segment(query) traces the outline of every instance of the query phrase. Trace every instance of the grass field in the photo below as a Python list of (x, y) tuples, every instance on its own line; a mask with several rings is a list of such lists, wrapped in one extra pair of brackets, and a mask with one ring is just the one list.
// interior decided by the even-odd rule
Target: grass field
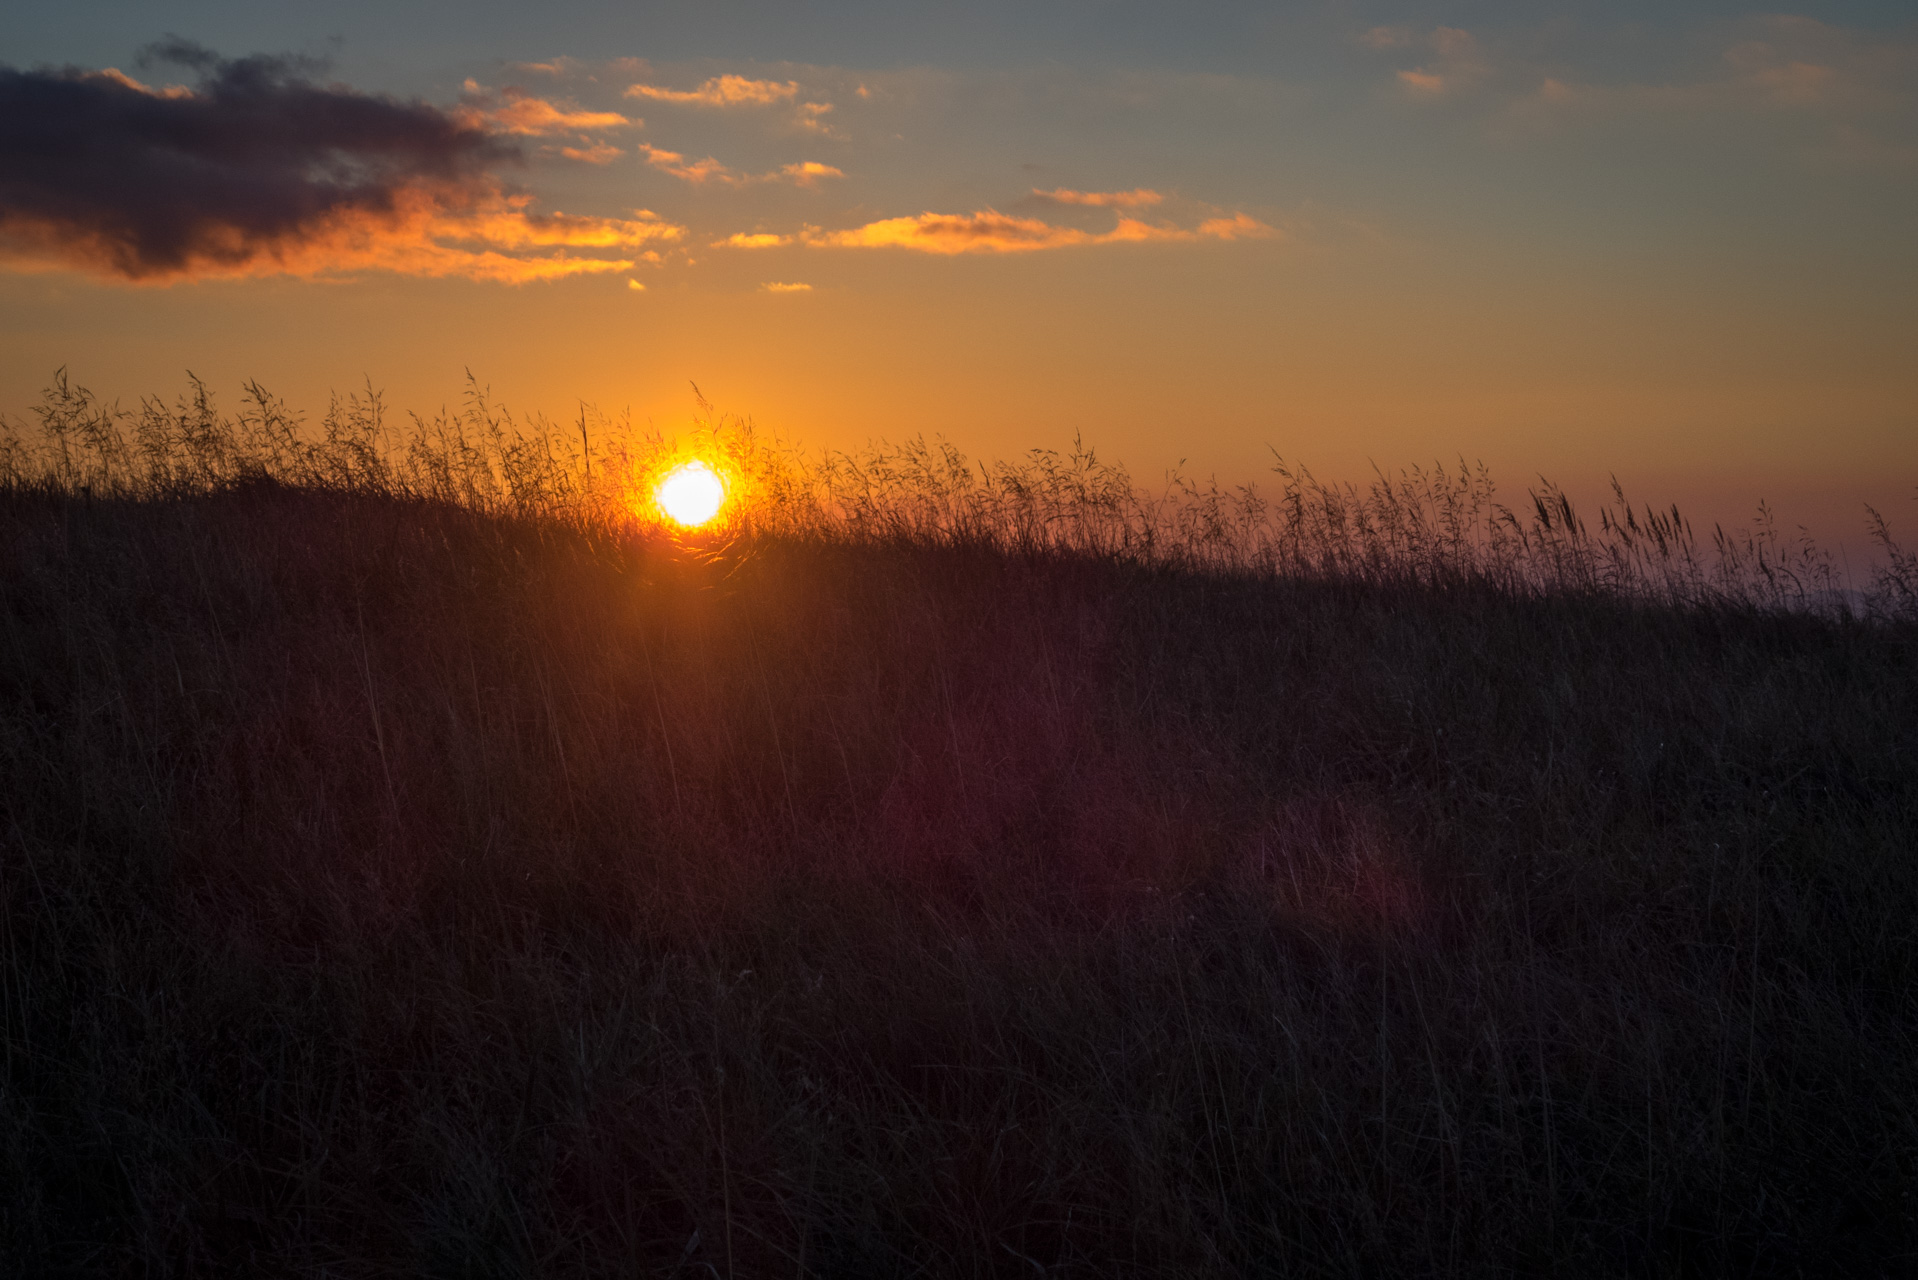
[(807, 463), (719, 420), (689, 438), (731, 467), (748, 514), (713, 536), (670, 535), (632, 497), (681, 445), (605, 424), (515, 424), (482, 402), (398, 432), (365, 396), (304, 427), (263, 393), (231, 418), (193, 395), (120, 415), (63, 382), (0, 451), (0, 1265), (8, 1275), (1900, 1275), (1918, 1262), (1918, 571), (1889, 538), (1877, 583), (1845, 596), (1812, 549), (1761, 531), (1694, 540), (1680, 515), (1615, 508), (1591, 531), (1556, 493), (1506, 512), (1482, 475), (1427, 472), (1342, 490), (1288, 468), (1271, 498), (1184, 485), (1152, 499), (1086, 454), (981, 470), (922, 446)]

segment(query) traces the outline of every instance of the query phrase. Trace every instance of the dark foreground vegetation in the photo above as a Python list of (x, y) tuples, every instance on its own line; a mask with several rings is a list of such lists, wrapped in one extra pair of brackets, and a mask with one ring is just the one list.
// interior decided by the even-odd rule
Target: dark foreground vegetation
[(1080, 487), (1081, 532), (1051, 542), (1020, 534), (1017, 491), (912, 488), (793, 517), (793, 491), (762, 467), (767, 518), (694, 540), (581, 506), (612, 483), (560, 467), (515, 490), (502, 452), (481, 455), (499, 488), (435, 493), (430, 470), (324, 473), (352, 441), (276, 461), (231, 424), (198, 474), (189, 403), (157, 425), (149, 452), (16, 453), (0, 499), (0, 1270), (9, 1275), (1724, 1275), (1909, 1274), (1918, 1256), (1918, 626), (1901, 615), (1897, 557), (1870, 610), (1811, 612), (1706, 572), (1686, 595), (1600, 581), (1568, 506), (1513, 521), (1501, 561), (1483, 533), (1338, 561), (1226, 565), (1191, 537), (1145, 548), (1113, 535), (1120, 491)]

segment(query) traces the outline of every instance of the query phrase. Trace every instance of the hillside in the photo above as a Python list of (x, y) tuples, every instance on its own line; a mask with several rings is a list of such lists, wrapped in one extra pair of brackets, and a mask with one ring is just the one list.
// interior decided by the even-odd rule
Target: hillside
[(1917, 1250), (1918, 634), (1909, 623), (1428, 575), (1262, 573), (972, 539), (752, 532), (706, 541), (372, 491), (249, 479), (146, 495), (17, 481), (0, 493), (1, 1252), (13, 1274), (635, 1275), (1886, 1274)]

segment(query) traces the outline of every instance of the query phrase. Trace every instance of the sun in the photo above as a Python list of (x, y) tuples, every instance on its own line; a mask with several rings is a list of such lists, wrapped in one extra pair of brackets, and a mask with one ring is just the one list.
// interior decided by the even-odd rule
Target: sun
[(665, 476), (655, 491), (656, 500), (660, 508), (674, 521), (689, 528), (704, 525), (716, 515), (725, 501), (726, 489), (724, 482), (704, 461), (694, 460), (676, 467)]

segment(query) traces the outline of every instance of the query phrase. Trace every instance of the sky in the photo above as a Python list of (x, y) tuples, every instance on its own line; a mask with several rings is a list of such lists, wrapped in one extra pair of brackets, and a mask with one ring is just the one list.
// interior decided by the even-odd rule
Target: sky
[(1730, 4), (772, 3), (34, 2), (14, 5), (0, 49), (0, 411), (19, 419), (57, 367), (108, 398), (178, 393), (191, 369), (231, 405), (250, 378), (317, 415), (330, 393), (373, 384), (402, 412), (457, 402), (468, 370), (512, 409), (568, 418), (581, 400), (672, 428), (690, 420), (694, 393), (815, 449), (927, 434), (987, 458), (1083, 439), (1148, 483), (1174, 468), (1234, 484), (1259, 478), (1276, 453), (1330, 479), (1461, 457), (1489, 464), (1508, 501), (1545, 476), (1594, 499), (1613, 475), (1640, 501), (1681, 504), (1698, 524), (1748, 522), (1760, 500), (1847, 556), (1866, 557), (1864, 502), (1918, 543), (1918, 27), (1908, 3), (1821, 4), (1777, 13)]

